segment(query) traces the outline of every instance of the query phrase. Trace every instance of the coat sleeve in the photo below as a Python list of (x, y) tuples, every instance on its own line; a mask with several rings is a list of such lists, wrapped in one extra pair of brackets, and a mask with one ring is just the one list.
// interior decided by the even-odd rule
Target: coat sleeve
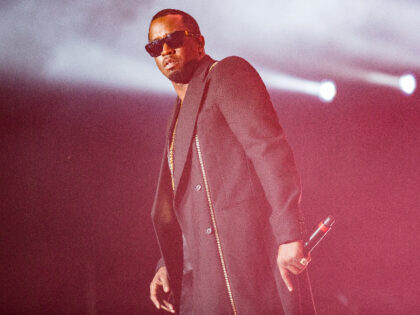
[(277, 244), (280, 244), (302, 239), (300, 224), (301, 217), (299, 208), (300, 194), (300, 180), (296, 170), (293, 154), (281, 127), (265, 86), (255, 69), (243, 59), (238, 57), (228, 57), (215, 66), (209, 78), (209, 94), (215, 95), (217, 105), (232, 131), (243, 147), (247, 156), (252, 162), (262, 185), (264, 192), (272, 210), (270, 217), (270, 221)]
[(183, 258), (183, 248), (182, 233), (173, 208), (173, 197), (169, 168), (165, 150), (162, 160), (158, 183), (151, 216), (158, 241), (162, 259), (158, 262), (167, 267), (171, 287), (174, 294), (175, 302), (175, 309), (179, 308), (179, 300), (181, 291)]
[(156, 273), (160, 268), (165, 266), (165, 263), (162, 256), (158, 261), (156, 265), (155, 272)]

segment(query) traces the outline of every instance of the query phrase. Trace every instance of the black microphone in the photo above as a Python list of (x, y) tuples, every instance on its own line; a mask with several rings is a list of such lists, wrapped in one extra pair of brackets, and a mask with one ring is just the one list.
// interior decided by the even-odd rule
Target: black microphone
[(319, 243), (325, 236), (331, 228), (332, 225), (334, 224), (335, 220), (330, 214), (329, 216), (319, 223), (318, 227), (305, 243), (304, 246), (304, 255), (307, 256)]

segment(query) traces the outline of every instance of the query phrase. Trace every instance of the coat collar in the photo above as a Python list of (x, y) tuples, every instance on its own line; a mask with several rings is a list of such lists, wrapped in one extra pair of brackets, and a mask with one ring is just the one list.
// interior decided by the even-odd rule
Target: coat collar
[(174, 147), (174, 170), (175, 194), (179, 184), (191, 145), (194, 134), (197, 118), (202, 100), (204, 90), (206, 86), (205, 82), (210, 67), (215, 61), (206, 54), (200, 62), (190, 82), (181, 108), (179, 112)]

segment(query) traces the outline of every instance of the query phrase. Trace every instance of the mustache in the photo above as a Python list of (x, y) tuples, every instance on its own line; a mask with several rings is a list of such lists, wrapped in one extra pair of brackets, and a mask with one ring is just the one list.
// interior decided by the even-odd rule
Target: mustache
[(198, 66), (199, 62), (200, 61), (193, 59), (195, 60), (191, 60), (185, 64), (183, 68), (170, 74), (168, 78), (173, 82), (177, 83), (188, 84), (191, 79), (194, 73)]
[(163, 60), (163, 66), (165, 67), (168, 63), (176, 61), (180, 61), (179, 60), (176, 56), (167, 56), (169, 57), (165, 57)]

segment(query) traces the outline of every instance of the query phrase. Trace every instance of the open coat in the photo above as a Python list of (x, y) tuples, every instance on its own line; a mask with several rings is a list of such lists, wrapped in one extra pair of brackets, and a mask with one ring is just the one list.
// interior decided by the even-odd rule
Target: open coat
[[(184, 234), (191, 257), (193, 269), (193, 296), (194, 314), (283, 314), (312, 314), (311, 303), (302, 303), (302, 276), (295, 277), (295, 290), (290, 294), (281, 279), (276, 265), (277, 249), (280, 244), (302, 239), (301, 228), (302, 218), (299, 210), (300, 184), (291, 149), (286, 140), (264, 84), (255, 69), (243, 59), (236, 57), (229, 57), (213, 65), (215, 61), (206, 55), (201, 61), (190, 83), (181, 109), (175, 109), (169, 120), (166, 147), (162, 162), (158, 186), (152, 212), (152, 218), (163, 258), (170, 277), (170, 283), (175, 295), (175, 305), (177, 309), (182, 282), (182, 234)], [(174, 178), (175, 188), (173, 192), (168, 164), (168, 147), (176, 119), (178, 120), (174, 145)]]

